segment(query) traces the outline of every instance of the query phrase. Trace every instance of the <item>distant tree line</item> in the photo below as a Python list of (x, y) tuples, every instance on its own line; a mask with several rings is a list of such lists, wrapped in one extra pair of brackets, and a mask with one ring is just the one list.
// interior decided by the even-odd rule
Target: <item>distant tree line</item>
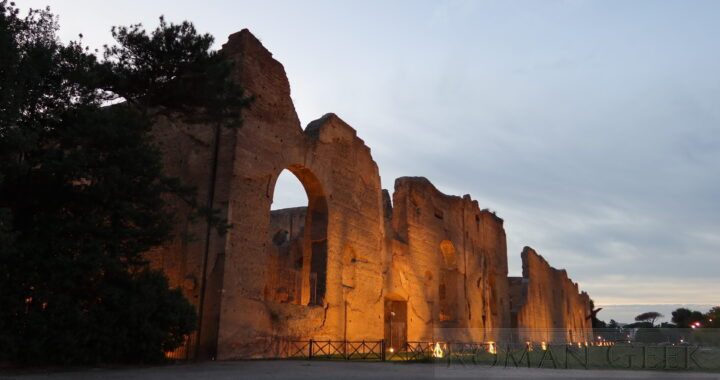
[(635, 323), (621, 325), (612, 318), (609, 323), (597, 319), (593, 321), (593, 328), (597, 329), (614, 328), (651, 328), (655, 327), (672, 328), (720, 328), (720, 306), (715, 306), (705, 313), (684, 308), (679, 308), (672, 312), (671, 323), (666, 322), (656, 325), (655, 322), (659, 319), (665, 317), (661, 313), (653, 311), (641, 313), (635, 317)]

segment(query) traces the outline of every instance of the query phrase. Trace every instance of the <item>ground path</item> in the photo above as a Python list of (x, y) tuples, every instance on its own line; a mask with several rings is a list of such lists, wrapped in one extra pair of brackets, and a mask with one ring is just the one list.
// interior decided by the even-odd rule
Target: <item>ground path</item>
[(448, 368), (440, 365), (425, 363), (298, 361), (284, 361), (259, 360), (249, 361), (210, 362), (138, 368), (96, 369), (43, 373), (20, 373), (0, 372), (0, 378), (39, 379), (101, 379), (105, 380), (122, 379), (319, 379), (335, 380), (368, 379), (374, 380), (389, 379), (393, 380), (447, 378), (502, 379), (639, 379), (707, 379), (720, 380), (720, 373), (605, 370), (584, 370), (540, 369), (491, 367), (454, 367)]

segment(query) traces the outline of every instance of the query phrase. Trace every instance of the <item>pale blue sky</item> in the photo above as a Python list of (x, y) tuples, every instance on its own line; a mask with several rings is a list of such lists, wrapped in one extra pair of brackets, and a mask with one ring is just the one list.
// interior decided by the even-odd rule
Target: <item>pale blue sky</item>
[[(394, 178), (405, 175), (425, 175), (446, 194), (470, 194), (505, 219), (511, 276), (520, 274), (519, 253), (525, 244), (533, 247), (557, 267), (563, 267), (600, 305), (669, 304), (720, 304), (720, 44), (720, 1), (591, 1), (587, 0), (469, 1), (112, 1), (17, 1), (21, 7), (50, 5), (60, 17), (62, 38), (68, 40), (83, 32), (86, 44), (95, 47), (111, 42), (109, 27), (140, 22), (152, 29), (161, 13), (171, 21), (192, 20), (200, 31), (213, 34), (219, 47), (231, 33), (248, 27), (287, 69), (298, 114), (304, 125), (327, 112), (334, 112), (354, 127), (370, 147), (379, 166), (384, 186), (392, 190)], [(626, 320), (614, 307), (599, 317)]]

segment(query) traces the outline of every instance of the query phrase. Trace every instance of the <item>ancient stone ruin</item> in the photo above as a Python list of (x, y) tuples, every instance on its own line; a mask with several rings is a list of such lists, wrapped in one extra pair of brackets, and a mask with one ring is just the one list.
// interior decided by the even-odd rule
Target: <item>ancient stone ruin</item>
[[(555, 269), (528, 247), (523, 253), (523, 278), (508, 278), (506, 240), (502, 220), (470, 198), (444, 195), (422, 176), (397, 178), (392, 196), (381, 188), (379, 172), (370, 150), (353, 129), (334, 114), (326, 114), (303, 129), (294, 108), (284, 68), (248, 30), (232, 34), (222, 50), (234, 63), (234, 77), (255, 99), (251, 107), (242, 111), (243, 125), (235, 129), (206, 125), (193, 125), (170, 119), (161, 120), (153, 130), (162, 150), (167, 173), (197, 187), (199, 199), (208, 201), (233, 226), (223, 236), (203, 222), (178, 224), (175, 241), (150, 253), (151, 263), (166, 272), (173, 286), (179, 286), (196, 306), (202, 321), (191, 346), (193, 357), (226, 359), (268, 356), (274, 344), (290, 339), (385, 340), (390, 348), (406, 341), (436, 342), (457, 339), (470, 342), (496, 341), (500, 330), (513, 327), (525, 331), (520, 339), (539, 341), (580, 342), (590, 339), (589, 298), (563, 272)], [(277, 178), (285, 168), (296, 176), (307, 192), (308, 206), (270, 211)], [(563, 333), (548, 333), (542, 328), (557, 328)], [(183, 203), (172, 202), (182, 215)]]

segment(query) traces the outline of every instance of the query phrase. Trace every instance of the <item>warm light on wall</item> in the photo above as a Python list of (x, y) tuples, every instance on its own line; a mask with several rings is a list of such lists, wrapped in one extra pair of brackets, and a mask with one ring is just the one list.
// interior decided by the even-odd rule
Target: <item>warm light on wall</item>
[(436, 344), (434, 347), (432, 354), (433, 357), (438, 358), (442, 358), (444, 355), (444, 353), (438, 342), (436, 342)]
[(541, 346), (542, 350), (547, 350), (547, 346), (546, 342), (542, 341), (544, 342), (541, 342)]
[(492, 354), (497, 354), (497, 350), (496, 345), (494, 341), (489, 341), (488, 344), (488, 352)]

